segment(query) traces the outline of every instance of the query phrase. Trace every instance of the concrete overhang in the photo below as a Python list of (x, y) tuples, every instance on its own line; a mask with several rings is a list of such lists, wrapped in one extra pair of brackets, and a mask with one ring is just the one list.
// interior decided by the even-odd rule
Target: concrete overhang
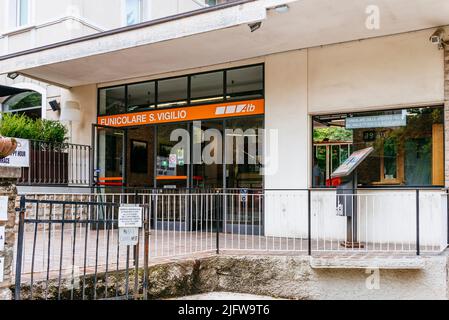
[[(190, 69), (257, 57), (280, 52), (403, 33), (449, 25), (449, 1), (445, 0), (257, 0), (253, 1), (241, 1), (219, 8), (186, 14), (163, 20), (97, 34), (45, 47), (0, 57), (0, 73), (17, 72), (30, 77), (66, 87), (73, 87), (88, 84), (115, 81)], [(380, 9), (380, 28), (371, 30), (365, 26), (368, 17), (367, 8), (374, 5)], [(270, 9), (283, 4), (288, 4), (290, 10), (284, 14)], [(262, 21), (262, 26), (258, 31), (251, 32), (248, 24)]]

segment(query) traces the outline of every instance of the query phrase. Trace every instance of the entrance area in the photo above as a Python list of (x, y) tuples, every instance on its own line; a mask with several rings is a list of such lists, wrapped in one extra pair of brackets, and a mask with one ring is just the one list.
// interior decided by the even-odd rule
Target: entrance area
[[(117, 128), (95, 125), (93, 137), (97, 160), (94, 178), (94, 183), (99, 186), (171, 189), (263, 189), (262, 165), (261, 158), (263, 145), (260, 135), (264, 127), (264, 116), (222, 120), (211, 120), (192, 123), (174, 123), (159, 125), (124, 128)], [(182, 147), (178, 146), (187, 136), (188, 142)]]

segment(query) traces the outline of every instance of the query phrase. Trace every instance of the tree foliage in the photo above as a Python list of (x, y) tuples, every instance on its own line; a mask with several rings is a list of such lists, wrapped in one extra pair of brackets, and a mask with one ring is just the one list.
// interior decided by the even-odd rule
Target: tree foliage
[(352, 142), (353, 138), (353, 134), (351, 130), (346, 130), (345, 128), (337, 127), (328, 127), (324, 128), (320, 128), (314, 129), (313, 138), (316, 143), (328, 141), (331, 142)]

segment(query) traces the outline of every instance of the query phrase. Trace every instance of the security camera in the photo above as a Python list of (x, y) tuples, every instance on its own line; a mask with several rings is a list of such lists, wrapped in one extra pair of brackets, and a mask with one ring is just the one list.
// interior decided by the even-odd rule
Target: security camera
[(446, 44), (446, 43), (444, 40), (445, 29), (439, 28), (431, 35), (430, 39), (429, 39), (432, 44), (437, 45), (439, 49), (443, 49)]

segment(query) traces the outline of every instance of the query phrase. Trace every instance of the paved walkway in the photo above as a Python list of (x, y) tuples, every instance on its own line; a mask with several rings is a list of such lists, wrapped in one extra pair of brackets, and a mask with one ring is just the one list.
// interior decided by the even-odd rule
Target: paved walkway
[[(35, 281), (47, 279), (47, 273), (50, 278), (58, 277), (60, 273), (64, 277), (71, 277), (72, 273), (78, 275), (118, 271), (133, 267), (135, 262), (142, 266), (144, 257), (144, 233), (140, 234), (139, 256), (134, 254), (134, 248), (118, 245), (118, 230), (86, 230), (86, 228), (77, 228), (63, 231), (39, 229), (36, 233), (29, 231), (25, 233), (22, 263), (22, 281), (30, 280), (32, 273)], [(152, 230), (149, 237), (149, 265), (155, 265), (179, 259), (203, 257), (216, 254), (217, 233), (192, 232)], [(254, 255), (258, 254), (271, 255), (308, 255), (308, 240), (304, 239), (283, 238), (230, 234), (220, 234), (218, 238), (221, 253)], [(314, 240), (312, 246), (314, 256), (320, 256), (324, 259), (318, 263), (322, 265), (329, 262), (322, 262), (337, 255), (362, 259), (379, 255), (385, 258), (389, 256), (396, 257), (415, 256), (415, 247), (397, 247), (390, 245), (380, 248), (370, 247), (349, 249), (342, 247), (340, 241), (324, 241)], [(139, 257), (139, 261), (135, 261), (135, 257)]]

